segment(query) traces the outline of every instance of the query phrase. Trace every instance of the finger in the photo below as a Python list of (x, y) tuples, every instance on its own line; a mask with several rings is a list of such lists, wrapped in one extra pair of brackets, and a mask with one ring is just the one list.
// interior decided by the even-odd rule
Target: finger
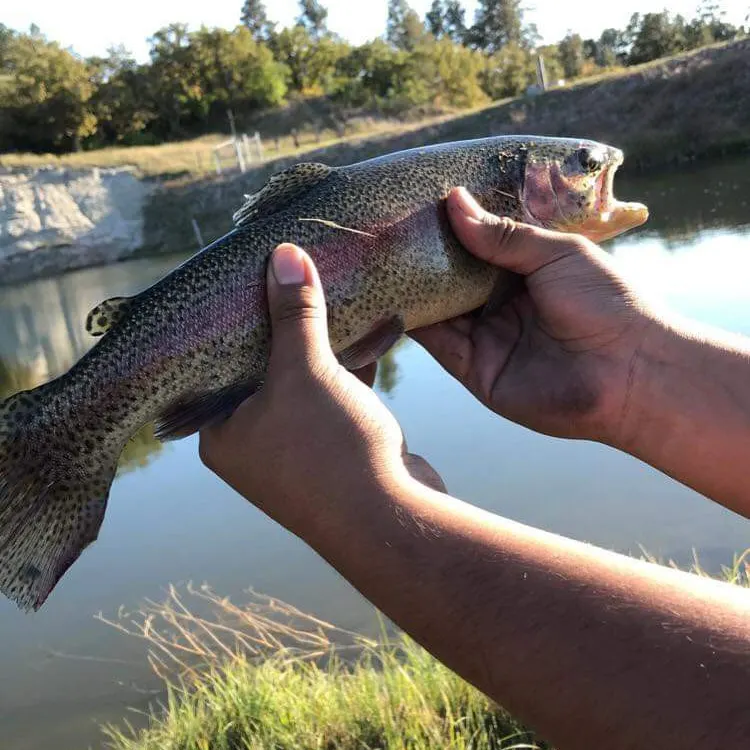
[(377, 369), (377, 361), (356, 370), (351, 370), (351, 373), (363, 382), (367, 387), (372, 387), (375, 381)]
[(452, 375), (460, 380), (464, 380), (470, 370), (473, 353), (473, 345), (470, 333), (472, 323), (468, 319), (460, 318), (455, 321), (443, 322), (423, 328), (410, 331), (409, 336), (419, 343), (426, 350)]
[(461, 187), (452, 191), (448, 197), (447, 208), (452, 227), (462, 245), (471, 253), (489, 263), (523, 275), (528, 275), (551, 263), (575, 253), (584, 251), (587, 242), (582, 236), (552, 231), (517, 222), (505, 217), (498, 217), (484, 210), (465, 188)]
[(297, 246), (285, 243), (277, 247), (272, 255), (267, 276), (269, 309), (272, 329), (271, 368), (309, 367), (316, 362), (325, 361), (335, 365), (335, 359), (329, 343), (324, 295), (318, 274), (312, 261), (306, 253)]

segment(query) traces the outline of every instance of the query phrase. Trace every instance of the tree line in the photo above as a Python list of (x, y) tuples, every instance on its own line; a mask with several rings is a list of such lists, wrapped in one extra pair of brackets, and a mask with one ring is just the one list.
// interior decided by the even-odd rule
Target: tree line
[(435, 0), (423, 19), (403, 0), (389, 0), (386, 34), (356, 47), (329, 30), (326, 7), (318, 0), (299, 0), (299, 16), (293, 25), (282, 29), (269, 20), (262, 0), (244, 0), (236, 29), (202, 28), (190, 31), (185, 24), (174, 23), (156, 31), (150, 39), (149, 62), (139, 64), (123, 47), (111, 48), (105, 57), (82, 58), (45, 37), (35, 25), (27, 32), (15, 31), (0, 23), (0, 151), (60, 152), (111, 145), (155, 144), (225, 128), (227, 108), (241, 118), (305, 97), (326, 97), (343, 111), (366, 108), (393, 115), (419, 107), (464, 108), (524, 92), (536, 81), (536, 55), (542, 55), (549, 80), (571, 79), (620, 66), (632, 65), (744, 35), (749, 29), (728, 24), (719, 5), (705, 0), (691, 20), (666, 11), (633, 15), (625, 29), (605, 29), (597, 39), (585, 39), (572, 31), (556, 44), (542, 45), (536, 27), (527, 21), (520, 0), (481, 0), (472, 23), (458, 0)]

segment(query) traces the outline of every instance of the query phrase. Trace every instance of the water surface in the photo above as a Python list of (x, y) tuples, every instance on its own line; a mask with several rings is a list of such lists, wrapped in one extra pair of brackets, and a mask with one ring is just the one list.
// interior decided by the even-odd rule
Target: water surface
[[(143, 648), (93, 618), (98, 611), (113, 616), (120, 605), (133, 609), (146, 597), (159, 598), (170, 583), (207, 581), (219, 592), (238, 598), (248, 586), (293, 602), (347, 627), (369, 628), (373, 621), (371, 608), (333, 571), (298, 540), (269, 521), (200, 465), (195, 437), (161, 447), (143, 436), (112, 489), (107, 515), (98, 540), (69, 571), (41, 611), (26, 617), (4, 598), (0, 603), (0, 746), (22, 750), (70, 750), (100, 745), (99, 721), (123, 718), (127, 706), (143, 707), (158, 686), (147, 670)], [(408, 343), (399, 349), (380, 391), (404, 427), (411, 448), (425, 455), (444, 477), (451, 493), (510, 518), (636, 555), (642, 546), (657, 555), (688, 562), (694, 549), (709, 566), (731, 561), (732, 554), (750, 546), (750, 524), (633, 459), (599, 445), (542, 437), (486, 412), (414, 344)], [(653, 218), (646, 227), (608, 245), (623, 273), (647, 294), (693, 319), (750, 335), (750, 158), (629, 182), (618, 192), (649, 204)], [(163, 257), (86, 270), (12, 288), (0, 287), (0, 397), (43, 381), (67, 369), (90, 345), (82, 326), (87, 311), (105, 297), (137, 292), (180, 260)]]

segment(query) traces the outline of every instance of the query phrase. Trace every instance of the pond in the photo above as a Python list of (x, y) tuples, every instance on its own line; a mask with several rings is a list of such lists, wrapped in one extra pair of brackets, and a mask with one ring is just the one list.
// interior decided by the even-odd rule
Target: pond
[[(44, 608), (34, 615), (23, 615), (7, 599), (0, 600), (0, 736), (3, 748), (72, 750), (101, 744), (100, 722), (139, 718), (126, 708), (143, 709), (159, 687), (148, 668), (143, 647), (94, 618), (97, 612), (114, 617), (120, 606), (133, 610), (145, 598), (161, 599), (169, 583), (204, 582), (239, 601), (247, 587), (279, 597), (347, 628), (372, 628), (373, 609), (343, 580), (301, 542), (273, 524), (200, 465), (195, 437), (161, 447), (145, 434), (130, 451), (112, 490), (108, 512), (98, 540), (65, 576)], [(486, 412), (413, 343), (405, 342), (382, 373), (378, 389), (403, 426), (411, 449), (423, 454), (441, 472), (452, 494), (519, 521), (625, 552), (637, 554), (642, 550), (687, 564), (695, 551), (706, 566), (716, 568), (750, 545), (750, 524), (635, 460), (600, 445), (541, 437)], [(641, 290), (691, 318), (750, 335), (750, 159), (744, 158), (620, 183), (620, 197), (641, 200), (650, 206), (653, 218), (645, 227), (607, 245), (620, 269)], [(82, 327), (87, 311), (105, 297), (138, 292), (181, 260), (163, 257), (86, 270), (14, 287), (0, 287), (0, 396), (42, 382), (68, 368), (91, 344)]]

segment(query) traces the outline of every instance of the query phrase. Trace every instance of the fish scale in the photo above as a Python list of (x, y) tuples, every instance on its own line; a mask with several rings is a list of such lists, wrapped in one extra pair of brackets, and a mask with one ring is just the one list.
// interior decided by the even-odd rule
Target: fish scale
[(406, 331), (475, 310), (487, 301), (491, 292), (514, 278), (466, 253), (450, 229), (444, 201), (452, 187), (465, 185), (488, 210), (542, 226), (583, 233), (597, 241), (641, 224), (647, 217), (646, 207), (614, 200), (610, 183), (622, 157), (620, 150), (588, 140), (511, 135), (411, 149), (340, 168), (303, 163), (274, 176), (234, 214), (235, 228), (135, 297), (106, 299), (91, 311), (84, 327), (100, 340), (68, 372), (51, 382), (0, 403), (0, 590), (24, 609), (38, 609), (73, 562), (97, 536), (120, 455), (129, 438), (152, 421), (159, 439), (181, 438), (229, 416), (246, 397), (263, 385), (271, 343), (265, 284), (266, 265), (273, 249), (282, 242), (294, 242), (305, 248), (316, 263), (325, 292), (332, 349), (347, 368), (354, 369), (378, 360)]

